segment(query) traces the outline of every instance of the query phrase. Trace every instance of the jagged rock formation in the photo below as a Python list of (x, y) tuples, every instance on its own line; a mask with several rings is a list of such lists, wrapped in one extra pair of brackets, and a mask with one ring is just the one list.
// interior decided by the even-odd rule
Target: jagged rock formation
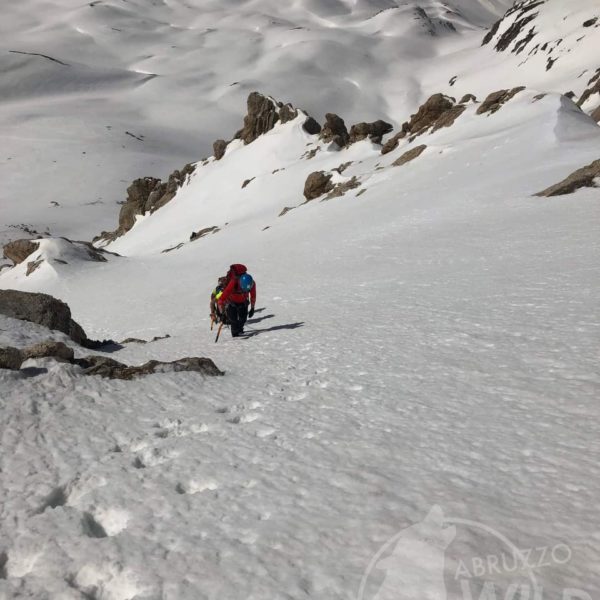
[(332, 177), (332, 173), (326, 173), (322, 171), (312, 172), (307, 178), (304, 187), (304, 195), (307, 201), (312, 200), (332, 190), (334, 186), (331, 181)]
[(427, 147), (426, 145), (419, 145), (406, 152), (393, 162), (391, 166), (401, 166), (413, 160), (421, 155)]
[(98, 375), (102, 377), (113, 379), (131, 380), (141, 376), (157, 373), (179, 372), (184, 371), (201, 373), (206, 376), (223, 376), (224, 374), (211, 359), (200, 357), (187, 357), (170, 362), (152, 360), (140, 366), (129, 366), (125, 364), (104, 356), (90, 356), (80, 359), (75, 359), (71, 362), (82, 367), (84, 375)]
[(26, 292), (14, 290), (0, 290), (0, 313), (10, 317), (36, 323), (53, 330), (57, 330), (64, 333), (77, 343), (87, 348), (97, 348), (113, 342), (109, 340), (100, 342), (89, 339), (81, 326), (71, 318), (71, 311), (67, 304), (47, 294)]
[(349, 145), (368, 138), (374, 143), (380, 144), (382, 140), (383, 136), (391, 132), (393, 128), (391, 124), (382, 120), (378, 120), (370, 123), (364, 122), (358, 123), (352, 126), (349, 133)]
[(341, 148), (346, 146), (349, 141), (349, 134), (343, 119), (336, 114), (332, 113), (327, 113), (325, 116), (326, 121), (321, 131), (320, 136), (323, 141), (328, 143), (333, 142)]
[(477, 111), (478, 116), (486, 113), (493, 114), (499, 110), (505, 104), (513, 98), (513, 97), (527, 88), (523, 86), (513, 88), (510, 90), (505, 89), (494, 92), (488, 95)]
[(595, 111), (593, 111), (591, 116), (598, 122), (600, 119), (600, 67), (596, 71), (596, 72), (588, 82), (588, 87), (582, 94), (577, 103), (580, 108), (590, 100), (594, 95), (598, 95), (597, 101), (599, 104)]
[(361, 184), (359, 180), (356, 176), (352, 176), (349, 180), (335, 184), (333, 188), (327, 195), (324, 200), (330, 200), (330, 199), (343, 196), (347, 191), (360, 187)]
[[(495, 40), (495, 50), (499, 52), (507, 50), (515, 41), (515, 43), (511, 51), (517, 54), (521, 53), (527, 45), (535, 36), (535, 30), (534, 26), (528, 27), (530, 23), (536, 19), (538, 12), (534, 10), (544, 4), (546, 0), (526, 0), (518, 2), (506, 12), (504, 16), (496, 22), (488, 33), (483, 38), (482, 45), (486, 45)], [(510, 22), (510, 25), (504, 29), (502, 33), (498, 35), (501, 25), (505, 22)]]
[(3, 248), (3, 253), (4, 257), (12, 261), (16, 265), (24, 261), (27, 257), (38, 249), (39, 245), (37, 242), (27, 239), (20, 239), (7, 243)]
[(415, 137), (424, 133), (428, 130), (435, 131), (442, 127), (446, 127), (451, 126), (458, 117), (463, 113), (466, 108), (463, 104), (456, 105), (454, 98), (438, 93), (431, 96), (424, 104), (420, 106), (417, 112), (413, 114), (408, 122), (403, 123), (400, 131), (388, 140), (383, 147), (381, 153), (386, 154), (397, 148), (400, 140), (408, 136), (412, 141)]
[(172, 200), (181, 186), (186, 182), (188, 177), (195, 171), (196, 165), (191, 163), (186, 165), (180, 170), (173, 171), (166, 182), (153, 177), (145, 177), (134, 180), (127, 190), (127, 199), (120, 210), (118, 228), (111, 232), (104, 231), (98, 236), (94, 238), (93, 242), (104, 241), (108, 242), (113, 241), (131, 229), (135, 223), (137, 216), (154, 212)]
[(211, 233), (215, 233), (219, 231), (220, 230), (218, 226), (213, 226), (205, 228), (204, 228), (196, 232), (192, 232), (190, 236), (190, 242), (201, 238)]
[(473, 102), (477, 102), (477, 98), (475, 95), (471, 94), (465, 94), (461, 99), (459, 103), (460, 104), (465, 104)]
[[(240, 139), (246, 144), (250, 144), (259, 137), (273, 129), (278, 122), (284, 124), (298, 117), (301, 112), (290, 104), (284, 104), (255, 91), (249, 94), (247, 101), (247, 113), (244, 119), (244, 126), (236, 132), (234, 139)], [(302, 128), (311, 135), (318, 134), (322, 129), (316, 120), (307, 114)], [(220, 160), (224, 155), (229, 142), (219, 139), (214, 142), (213, 149), (215, 159)]]
[(534, 195), (547, 198), (548, 197), (569, 194), (583, 187), (597, 187), (600, 180), (600, 159), (584, 167), (577, 170), (560, 182)]

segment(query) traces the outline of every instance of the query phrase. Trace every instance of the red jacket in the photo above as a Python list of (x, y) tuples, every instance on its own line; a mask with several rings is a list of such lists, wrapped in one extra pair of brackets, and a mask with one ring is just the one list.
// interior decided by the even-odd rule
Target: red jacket
[(220, 307), (222, 307), (228, 302), (239, 303), (243, 303), (247, 301), (249, 295), (251, 305), (254, 306), (256, 301), (256, 283), (255, 281), (250, 292), (242, 292), (238, 287), (238, 283), (235, 277), (232, 277), (228, 283), (218, 301)]

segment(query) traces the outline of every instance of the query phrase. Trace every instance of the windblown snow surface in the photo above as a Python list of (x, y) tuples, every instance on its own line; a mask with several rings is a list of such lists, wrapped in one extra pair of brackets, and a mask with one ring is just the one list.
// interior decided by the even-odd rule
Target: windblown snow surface
[[(50, 293), (68, 302), (77, 321), (95, 338), (172, 336), (146, 345), (129, 344), (110, 355), (127, 364), (209, 355), (226, 375), (209, 379), (193, 373), (161, 373), (130, 382), (84, 376), (78, 367), (47, 360), (28, 361), (22, 371), (0, 370), (1, 411), (0, 598), (103, 599), (301, 599), (596, 598), (600, 592), (599, 341), (599, 192), (594, 188), (551, 199), (531, 196), (599, 157), (600, 128), (561, 93), (576, 85), (568, 70), (544, 87), (544, 75), (531, 69), (522, 75), (527, 88), (493, 115), (478, 115), (472, 103), (452, 126), (406, 141), (386, 156), (367, 139), (340, 151), (303, 132), (302, 117), (277, 127), (248, 146), (233, 141), (223, 159), (202, 161), (176, 198), (106, 248), (121, 255), (101, 263), (89, 262), (55, 238), (40, 244), (41, 266), (27, 277), (25, 263), (1, 272), (0, 287)], [(328, 109), (353, 121), (383, 117), (399, 123), (431, 92), (444, 91), (459, 62), (478, 96), (510, 85), (497, 78), (518, 63), (481, 45), (482, 28), (502, 15), (508, 3), (464, 2), (455, 32), (415, 32), (403, 13), (413, 4), (384, 2), (204, 3), (199, 7), (178, 3), (95, 2), (78, 7), (29, 1), (10, 7), (9, 43), (81, 65), (76, 85), (39, 74), (62, 66), (15, 55), (1, 60), (24, 61), (9, 88), (24, 95), (1, 102), (3, 124), (16, 115), (5, 149), (31, 167), (7, 171), (18, 179), (2, 204), (3, 215), (81, 238), (116, 225), (116, 206), (79, 207), (91, 188), (115, 196), (115, 178), (140, 176), (135, 167), (167, 171), (199, 156), (195, 151), (238, 127), (246, 93), (258, 85), (320, 117)], [(243, 339), (232, 339), (226, 330), (217, 345), (209, 329), (208, 296), (217, 279), (232, 262), (245, 262), (258, 283), (258, 309)], [(361, 182), (342, 197), (303, 203), (302, 189), (308, 173), (350, 163), (334, 180)], [(71, 344), (79, 357), (89, 352), (57, 333), (0, 315), (0, 346), (23, 346), (51, 336)], [(117, 153), (106, 124), (148, 135), (136, 150)], [(426, 143), (423, 155), (400, 167), (391, 165), (403, 152)], [(58, 194), (65, 205), (63, 226), (45, 205)], [(54, 132), (32, 158), (33, 132)], [(220, 231), (190, 243), (190, 232), (213, 226)], [(45, 171), (50, 146), (60, 158), (54, 171)], [(585, 18), (593, 17), (594, 2), (580, 2)], [(160, 75), (144, 83), (134, 69)], [(98, 157), (80, 155), (83, 139)], [(223, 87), (240, 79), (244, 91)], [(102, 179), (87, 165), (97, 159)], [(110, 27), (131, 28), (121, 38)], [(76, 113), (86, 133), (72, 127)], [(296, 34), (304, 40), (284, 52)], [(422, 3), (430, 12), (442, 3)]]

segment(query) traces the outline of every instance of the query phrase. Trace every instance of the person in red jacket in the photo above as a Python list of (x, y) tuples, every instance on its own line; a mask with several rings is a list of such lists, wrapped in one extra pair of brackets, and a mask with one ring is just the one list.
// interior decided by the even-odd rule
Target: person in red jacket
[(219, 308), (222, 314), (226, 314), (231, 330), (232, 336), (236, 337), (244, 333), (244, 326), (248, 317), (252, 318), (255, 310), (256, 296), (256, 284), (244, 265), (240, 264), (232, 264), (226, 278), (228, 281), (218, 301)]

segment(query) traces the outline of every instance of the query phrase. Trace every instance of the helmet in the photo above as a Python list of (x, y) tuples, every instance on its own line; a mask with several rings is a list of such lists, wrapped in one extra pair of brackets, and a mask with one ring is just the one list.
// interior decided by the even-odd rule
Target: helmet
[(243, 292), (250, 292), (254, 284), (252, 276), (247, 273), (245, 273), (240, 276), (239, 280), (239, 284), (240, 288)]

